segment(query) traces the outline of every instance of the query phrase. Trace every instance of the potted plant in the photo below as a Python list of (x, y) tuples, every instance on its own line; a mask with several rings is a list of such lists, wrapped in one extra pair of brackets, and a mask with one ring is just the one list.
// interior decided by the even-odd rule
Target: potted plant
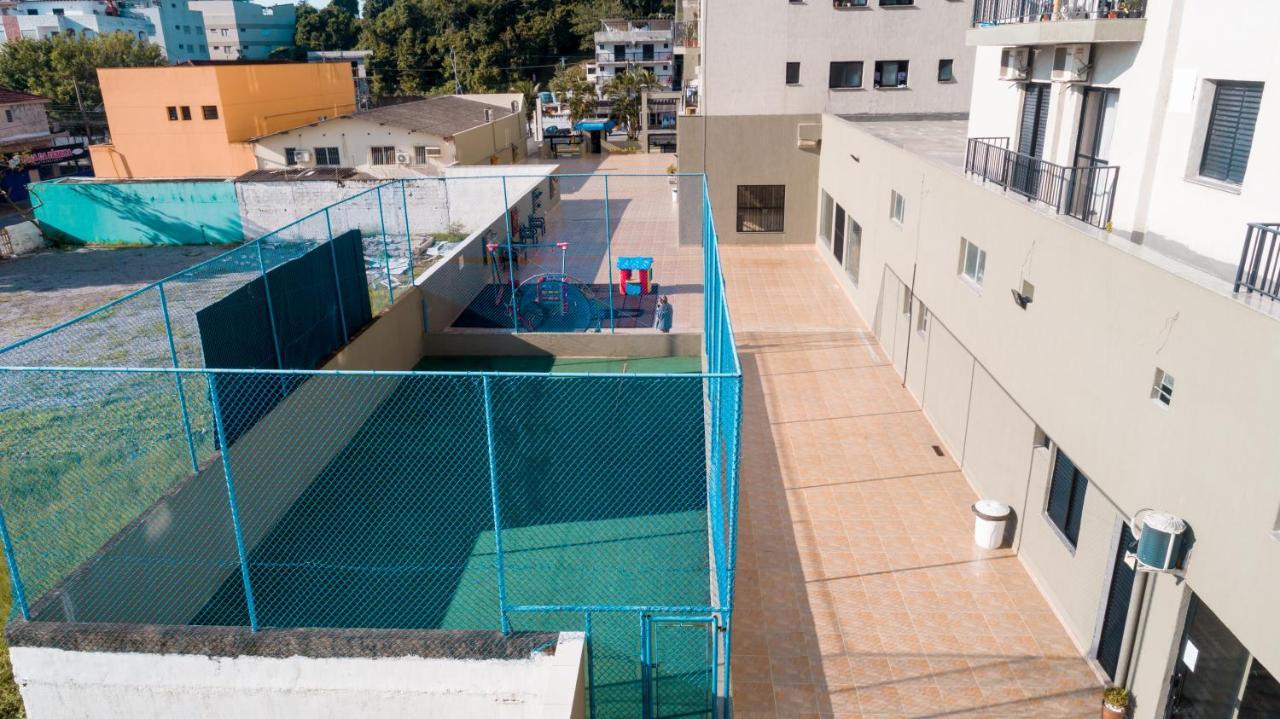
[(1104, 691), (1102, 714), (1103, 719), (1122, 719), (1126, 717), (1131, 697), (1129, 690), (1121, 687), (1110, 687)]
[(667, 166), (666, 171), (669, 181), (673, 201), (677, 200), (678, 188), (677, 179), (676, 175), (677, 169), (676, 165), (673, 163)]

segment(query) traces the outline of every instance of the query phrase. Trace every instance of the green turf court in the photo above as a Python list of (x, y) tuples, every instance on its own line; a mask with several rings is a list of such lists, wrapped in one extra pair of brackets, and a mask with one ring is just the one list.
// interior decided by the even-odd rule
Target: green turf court
[(682, 356), (612, 358), (536, 356), (469, 356), (447, 357), (423, 357), (414, 370), (420, 371), (542, 372), (563, 373), (633, 373), (637, 374), (698, 373), (702, 371), (701, 358)]

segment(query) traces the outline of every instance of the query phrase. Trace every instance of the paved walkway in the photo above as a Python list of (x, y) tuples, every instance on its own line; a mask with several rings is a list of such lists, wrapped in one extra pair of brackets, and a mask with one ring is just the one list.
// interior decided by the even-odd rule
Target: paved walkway
[(744, 366), (744, 410), (740, 539), (733, 651), (735, 717), (1006, 717), (1098, 717), (1101, 686), (1011, 551), (983, 551), (973, 545), (970, 506), (976, 497), (862, 319), (857, 315), (812, 247), (777, 249), (723, 247), (731, 306)]

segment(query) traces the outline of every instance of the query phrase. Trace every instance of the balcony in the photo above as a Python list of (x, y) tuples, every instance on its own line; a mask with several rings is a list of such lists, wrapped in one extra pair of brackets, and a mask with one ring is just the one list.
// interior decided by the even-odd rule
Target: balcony
[(597, 53), (597, 63), (601, 65), (612, 65), (658, 63), (670, 63), (673, 58), (673, 50), (656, 50), (651, 53), (647, 54), (639, 50), (627, 52), (621, 55), (611, 52), (603, 52)]
[(1095, 43), (1129, 43), (1141, 41), (1145, 30), (1146, 0), (975, 0), (972, 27), (966, 35), (967, 44), (974, 46), (1026, 46)]
[(1266, 298), (1273, 300), (1280, 300), (1280, 223), (1252, 223), (1248, 227), (1234, 286), (1234, 292), (1257, 293)]
[(969, 138), (964, 165), (966, 174), (979, 176), (983, 183), (994, 183), (1006, 192), (1012, 192), (1049, 208), (1057, 214), (1069, 216), (1098, 228), (1109, 230), (1119, 168), (1114, 166), (1086, 166), (1066, 167), (1010, 150), (1008, 138)]

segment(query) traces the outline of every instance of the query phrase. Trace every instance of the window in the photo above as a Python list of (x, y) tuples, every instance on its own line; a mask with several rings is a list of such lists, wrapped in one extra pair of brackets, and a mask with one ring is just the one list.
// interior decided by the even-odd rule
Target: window
[(911, 314), (911, 309), (913, 298), (910, 286), (904, 285), (903, 288), (903, 293), (901, 306), (903, 315), (909, 317)]
[(440, 146), (415, 146), (415, 164), (425, 165), (429, 162), (428, 158), (435, 157), (440, 157), (442, 154)]
[(881, 7), (903, 6), (910, 6), (914, 4), (914, 0), (878, 0)]
[(866, 8), (869, 0), (833, 0), (833, 6), (838, 9), (851, 8)]
[(821, 215), (820, 220), (819, 235), (826, 245), (830, 247), (832, 239), (834, 203), (833, 199), (824, 191), (821, 192)]
[(189, 106), (180, 106), (181, 113), (181, 117), (183, 121), (190, 121), (192, 118), (191, 110)]
[(951, 59), (940, 59), (938, 65), (938, 71), (937, 80), (941, 83), (950, 83), (955, 81), (954, 70), (954, 61)]
[(1151, 398), (1162, 405), (1167, 407), (1171, 404), (1174, 387), (1174, 377), (1161, 369), (1157, 367), (1151, 393)]
[(169, 121), (176, 121), (179, 119), (178, 110), (177, 106), (169, 106), (166, 108), (167, 116)]
[(832, 251), (837, 263), (843, 265), (845, 245), (846, 221), (846, 211), (838, 204), (835, 206), (832, 245)]
[(395, 164), (395, 147), (371, 147), (371, 160), (373, 165), (391, 165)]
[(219, 118), (217, 106), (202, 106), (202, 115), (204, 120), (215, 120)]
[(891, 190), (891, 219), (895, 222), (900, 225), (904, 222), (905, 214), (905, 198), (895, 190)]
[(1234, 184), (1242, 184), (1247, 167), (1263, 90), (1262, 83), (1226, 82), (1217, 82), (1201, 160), (1199, 174), (1204, 177)]
[(875, 62), (874, 85), (878, 88), (889, 88), (906, 87), (908, 83), (908, 61), (900, 60), (898, 61), (879, 61)]
[(13, 122), (13, 115), (12, 110), (6, 108), (5, 113), (5, 118), (6, 122), (11, 123)]
[(52, 14), (56, 16), (63, 16), (65, 13), (64, 9), (57, 8), (52, 9)]
[(1059, 529), (1073, 549), (1078, 543), (1084, 500), (1089, 480), (1059, 448), (1056, 453), (1054, 467), (1050, 480), (1046, 513), (1051, 522)]
[(297, 148), (287, 147), (284, 149), (285, 161), (286, 166), (297, 166), (297, 156), (296, 158)]
[(845, 233), (846, 243), (846, 255), (844, 265), (846, 271), (855, 286), (859, 285), (860, 275), (861, 235), (861, 226), (852, 217), (846, 216), (847, 226)]
[(927, 334), (930, 316), (928, 309), (922, 302), (917, 299), (916, 306), (916, 330), (919, 335), (923, 336)]
[(315, 159), (316, 166), (337, 166), (340, 164), (339, 155), (339, 151), (337, 147), (314, 147)]
[(962, 245), (960, 273), (977, 287), (981, 287), (984, 279), (986, 255), (985, 251), (967, 240), (962, 239)]
[(737, 190), (737, 215), (736, 228), (738, 232), (782, 232), (784, 227), (785, 185), (738, 185)]
[(785, 79), (786, 84), (791, 85), (799, 84), (800, 80), (800, 62), (786, 62)]
[(830, 63), (829, 80), (829, 88), (836, 89), (843, 89), (860, 88), (862, 84), (863, 63), (858, 61), (838, 61)]

